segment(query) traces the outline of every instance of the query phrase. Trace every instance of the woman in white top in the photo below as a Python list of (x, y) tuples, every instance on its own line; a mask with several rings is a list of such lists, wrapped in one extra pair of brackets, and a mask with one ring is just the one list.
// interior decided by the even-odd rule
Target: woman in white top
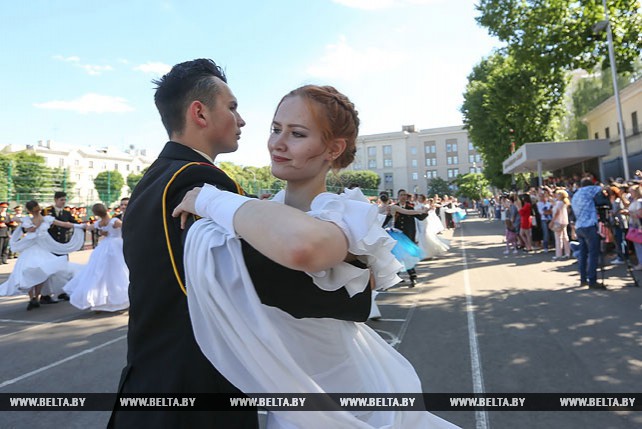
[(555, 240), (555, 257), (552, 257), (554, 261), (570, 258), (571, 252), (569, 239), (567, 229), (569, 223), (568, 216), (568, 208), (570, 204), (568, 193), (564, 190), (557, 190), (555, 193), (556, 200), (552, 210), (552, 218), (550, 222), (551, 228), (554, 232)]
[[(67, 254), (79, 249), (84, 241), (84, 225), (74, 224), (57, 220), (52, 216), (43, 216), (39, 205), (37, 201), (28, 201), (25, 206), (31, 217), (24, 217), (20, 219), (21, 225), (17, 227), (12, 236), (10, 242), (11, 249), (20, 254), (9, 278), (0, 287), (0, 295), (13, 295), (23, 293), (28, 293), (30, 300), (27, 311), (40, 307), (39, 298), (44, 287), (53, 292), (58, 291), (62, 292), (62, 286), (74, 275), (66, 256), (57, 256)], [(69, 242), (63, 243), (56, 242), (47, 231), (53, 225), (60, 226), (66, 228), (76, 228)]]
[[(400, 266), (391, 253), (394, 242), (381, 227), (383, 219), (375, 206), (366, 202), (359, 190), (349, 190), (340, 195), (326, 192), (326, 175), (330, 169), (345, 168), (354, 158), (358, 119), (353, 104), (333, 87), (308, 85), (289, 93), (281, 100), (274, 117), (268, 145), (272, 160), (272, 174), (287, 181), (287, 188), (276, 195), (273, 201), (257, 201), (208, 186), (190, 191), (173, 213), (185, 221), (188, 212), (207, 217), (194, 223), (187, 235), (184, 258), (189, 310), (196, 339), (204, 354), (227, 379), (245, 393), (329, 393), (334, 392), (383, 393), (422, 392), (421, 383), (411, 364), (369, 327), (361, 323), (325, 318), (296, 318), (278, 308), (262, 304), (255, 289), (258, 278), (286, 268), (305, 272), (318, 288), (329, 291), (345, 287), (351, 297), (370, 286), (371, 278), (376, 288), (391, 286), (400, 280), (396, 274)], [(449, 428), (453, 425), (426, 411), (318, 411), (296, 412), (275, 410), (268, 413), (268, 429), (385, 428)], [(289, 237), (274, 236), (255, 222), (248, 222), (258, 211), (268, 218), (273, 204), (283, 204), (317, 219), (311, 222), (299, 220), (299, 212), (290, 219), (273, 219), (287, 224), (293, 230)], [(300, 231), (310, 241), (301, 243), (294, 258), (274, 250), (274, 240), (296, 240)], [(244, 241), (272, 260), (265, 270), (256, 273), (251, 259), (245, 257)], [(278, 289), (277, 276), (271, 286)], [(352, 265), (357, 260), (363, 267)]]

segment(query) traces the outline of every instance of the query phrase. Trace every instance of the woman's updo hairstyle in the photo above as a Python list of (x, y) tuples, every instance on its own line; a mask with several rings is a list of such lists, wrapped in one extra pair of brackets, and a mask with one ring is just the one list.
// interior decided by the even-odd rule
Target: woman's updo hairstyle
[(314, 117), (322, 131), (323, 141), (327, 143), (336, 138), (343, 138), (346, 142), (346, 149), (331, 164), (332, 169), (341, 169), (346, 167), (354, 161), (356, 150), (356, 138), (358, 134), (359, 122), (358, 113), (353, 103), (344, 95), (331, 86), (306, 85), (292, 91), (283, 97), (276, 110), (287, 97), (300, 96), (307, 102)]
[(29, 200), (25, 205), (26, 208), (29, 213), (32, 213), (33, 211), (39, 204), (36, 200)]
[(92, 211), (96, 216), (101, 217), (105, 217), (107, 214), (107, 209), (105, 205), (101, 203), (97, 203), (92, 206)]

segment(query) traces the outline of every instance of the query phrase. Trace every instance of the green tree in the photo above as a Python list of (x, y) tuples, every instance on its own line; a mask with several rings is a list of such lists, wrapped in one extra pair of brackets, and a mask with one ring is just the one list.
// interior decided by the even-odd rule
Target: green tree
[(499, 51), (477, 64), (469, 76), (461, 110), (470, 138), (482, 156), (485, 165), (484, 174), (495, 187), (506, 188), (510, 182), (510, 176), (504, 175), (502, 163), (511, 153), (511, 141), (515, 142), (516, 149), (527, 142), (552, 141), (556, 138), (562, 115), (561, 104), (565, 80), (563, 71), (553, 72), (543, 76), (537, 74), (535, 69), (526, 64), (518, 64), (515, 59)]
[(452, 182), (458, 186), (458, 196), (462, 196), (471, 199), (479, 200), (485, 197), (488, 197), (492, 195), (491, 191), (489, 190), (490, 182), (486, 179), (482, 173), (469, 173), (462, 175), (458, 175)]
[(16, 199), (22, 201), (34, 198), (40, 198), (40, 193), (46, 188), (50, 188), (51, 181), (49, 175), (50, 168), (46, 167), (44, 158), (30, 151), (23, 151), (12, 155), (11, 157), (13, 161), (12, 172), (13, 187), (16, 195)]
[(11, 158), (3, 154), (0, 154), (0, 199), (8, 202), (11, 198), (12, 177), (12, 169)]
[(101, 201), (108, 207), (119, 198), (125, 182), (120, 172), (116, 170), (104, 171), (99, 173), (93, 180), (95, 188)]
[(327, 177), (326, 182), (327, 186), (337, 189), (342, 189), (351, 185), (352, 184), (357, 184), (366, 194), (376, 194), (381, 180), (380, 176), (375, 172), (368, 170), (344, 170), (337, 174), (330, 172)]
[(140, 172), (142, 173), (131, 173), (127, 176), (126, 181), (126, 183), (130, 190), (130, 192), (134, 192), (133, 191), (136, 186), (140, 181), (148, 169), (148, 167), (147, 167)]
[(448, 181), (439, 177), (437, 177), (428, 181), (427, 196), (432, 197), (435, 195), (443, 196), (444, 195), (449, 195), (452, 193)]
[[(600, 63), (604, 69), (608, 64), (608, 49), (604, 33), (594, 34), (593, 25), (605, 18), (602, 2), (598, 1), (554, 0), (480, 0), (476, 8), (481, 14), (476, 18), (479, 24), (488, 29), (489, 33), (506, 43), (511, 54), (520, 63), (531, 63), (540, 73), (545, 74), (551, 71), (582, 69), (590, 70)], [(639, 0), (612, 0), (607, 2), (612, 26), (617, 67), (618, 71), (631, 71), (634, 63), (639, 57), (642, 49), (642, 17)]]

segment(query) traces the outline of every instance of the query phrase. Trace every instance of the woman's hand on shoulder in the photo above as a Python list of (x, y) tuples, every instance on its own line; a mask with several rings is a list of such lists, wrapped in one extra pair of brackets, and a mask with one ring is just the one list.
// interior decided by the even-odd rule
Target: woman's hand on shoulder
[(191, 214), (196, 214), (195, 205), (196, 205), (196, 201), (202, 189), (201, 187), (196, 187), (186, 193), (182, 200), (172, 213), (172, 217), (180, 217), (180, 221), (181, 229), (185, 228), (186, 221)]

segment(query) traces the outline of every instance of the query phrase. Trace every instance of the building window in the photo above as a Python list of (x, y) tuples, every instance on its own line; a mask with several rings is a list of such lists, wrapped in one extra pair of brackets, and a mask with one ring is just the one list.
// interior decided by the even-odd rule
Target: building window
[(446, 151), (449, 152), (456, 152), (458, 151), (457, 144), (457, 139), (447, 139), (446, 142)]
[(418, 166), (418, 163), (416, 159), (412, 159), (411, 161), (411, 165), (414, 169), (415, 168)]
[(130, 171), (130, 165), (128, 164), (126, 164), (126, 171)]
[(376, 160), (372, 160), (372, 159), (368, 161), (368, 167), (369, 169), (373, 169), (377, 168)]
[(469, 163), (471, 163), (475, 162), (475, 158), (474, 155), (469, 155)]
[(475, 157), (475, 162), (481, 162), (481, 156), (480, 154), (476, 154)]
[(425, 176), (426, 179), (430, 179), (437, 178), (437, 171), (435, 170), (427, 170)]
[(434, 141), (428, 141), (424, 143), (425, 154), (433, 153), (436, 153), (436, 142)]
[(468, 142), (468, 150), (470, 151), (475, 150), (474, 146), (472, 142)]
[(119, 167), (118, 163), (115, 163), (114, 165), (114, 169), (117, 171)]
[(75, 160), (74, 162), (74, 166), (77, 167), (78, 167), (80, 163), (79, 160)]
[(59, 161), (59, 167), (64, 167), (65, 163), (65, 162), (64, 158), (60, 158)]
[(81, 175), (79, 174), (76, 175), (76, 180), (79, 181), (81, 180)]
[(390, 173), (386, 173), (384, 176), (384, 181), (386, 188), (392, 188), (393, 179), (393, 175)]
[(637, 111), (631, 113), (632, 129), (632, 133), (635, 135), (639, 134), (639, 126), (638, 122)]
[(459, 174), (459, 170), (456, 168), (452, 168), (454, 169), (448, 169), (447, 172), (447, 177), (450, 178), (454, 178)]
[(470, 167), (469, 169), (469, 173), (475, 173), (477, 172), (475, 167)]
[(384, 159), (384, 167), (392, 167), (392, 159)]
[(88, 163), (88, 167), (91, 169), (95, 168), (94, 167), (94, 165), (93, 161), (89, 161)]
[(383, 153), (384, 155), (388, 155), (392, 154), (392, 146), (390, 145), (384, 145), (383, 148)]
[(137, 167), (136, 165), (136, 169), (139, 173), (141, 171), (141, 167), (139, 164)]
[(599, 139), (599, 134), (597, 131), (594, 135), (595, 140), (596, 139)]
[(416, 155), (417, 153), (417, 147), (413, 146), (410, 148), (410, 152), (412, 155)]
[(417, 181), (418, 179), (418, 174), (417, 172), (413, 172), (412, 175), (412, 180)]
[(437, 159), (435, 158), (426, 158), (425, 163), (426, 161), (426, 166), (436, 166), (437, 164)]
[(447, 159), (447, 164), (449, 165), (453, 165), (458, 164), (458, 156), (448, 156)]
[(369, 146), (367, 150), (368, 152), (368, 156), (371, 157), (376, 157), (376, 147), (374, 146)]
[(605, 138), (608, 139), (610, 138), (610, 131), (609, 127), (606, 127), (605, 130)]

